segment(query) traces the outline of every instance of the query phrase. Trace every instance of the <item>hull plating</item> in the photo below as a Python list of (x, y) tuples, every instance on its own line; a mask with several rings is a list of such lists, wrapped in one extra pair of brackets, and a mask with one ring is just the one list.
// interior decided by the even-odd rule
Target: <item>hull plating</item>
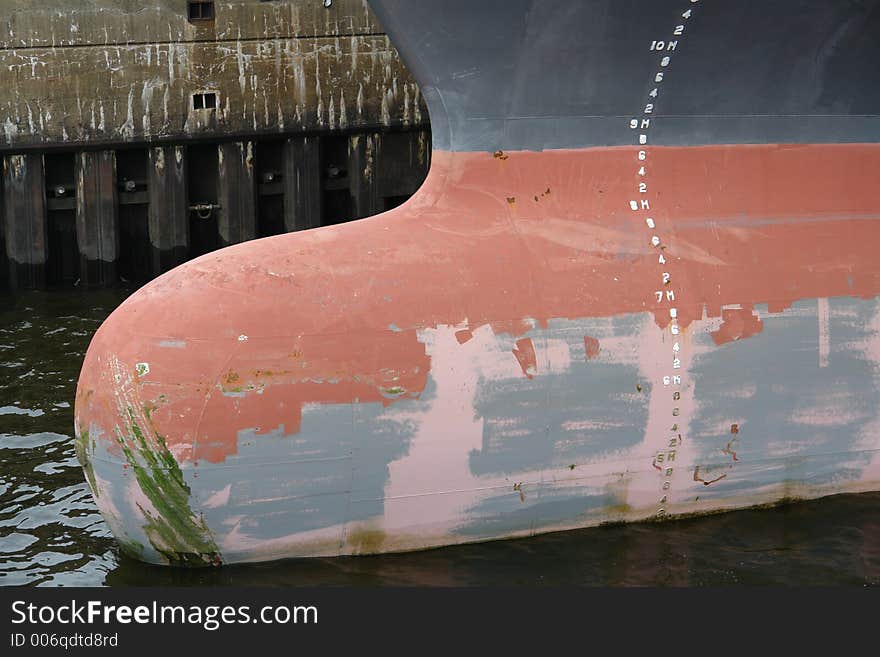
[[(398, 209), (363, 221), (245, 243), (196, 259), (147, 285), (122, 305), (98, 331), (86, 357), (75, 402), (79, 455), (101, 511), (126, 549), (149, 561), (202, 564), (300, 556), (373, 553), (533, 534), (606, 522), (703, 512), (880, 486), (880, 302), (880, 234), (873, 188), (880, 161), (880, 147), (873, 143), (652, 145), (652, 130), (661, 123), (639, 101), (624, 120), (629, 142), (610, 147), (485, 150), (465, 146), (443, 130), (454, 96), (416, 60), (438, 139), (429, 177), (417, 196)], [(678, 0), (660, 31), (671, 32), (688, 8), (695, 17), (702, 3)], [(644, 81), (650, 84), (668, 51), (647, 53)], [(396, 19), (384, 15), (393, 38)]]

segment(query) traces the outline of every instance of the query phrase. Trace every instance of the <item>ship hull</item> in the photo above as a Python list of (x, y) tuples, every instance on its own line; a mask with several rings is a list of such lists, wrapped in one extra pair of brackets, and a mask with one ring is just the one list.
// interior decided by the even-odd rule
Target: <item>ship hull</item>
[[(807, 98), (796, 75), (780, 97), (745, 87), (743, 67), (731, 64), (714, 87), (706, 66), (695, 95), (676, 72), (702, 70), (698, 47), (712, 47), (710, 25), (750, 25), (743, 8), (700, 2), (563, 3), (539, 1), (445, 5), (428, 32), (415, 20), (431, 3), (377, 2), (375, 8), (421, 84), (430, 108), (435, 145), (429, 177), (415, 198), (395, 210), (359, 222), (249, 242), (201, 257), (157, 279), (127, 300), (98, 331), (86, 356), (76, 398), (78, 453), (100, 509), (126, 551), (151, 562), (201, 565), (291, 557), (378, 553), (513, 537), (613, 522), (657, 519), (880, 488), (880, 264), (876, 256), (880, 233), (873, 190), (880, 153), (862, 95), (846, 96), (876, 74), (857, 69), (852, 81), (825, 76), (822, 91)], [(825, 56), (797, 48), (762, 72), (764, 84), (779, 70), (837, 72), (840, 47), (857, 59), (876, 13), (871, 2), (840, 17), (835, 3), (811, 2), (798, 28), (824, 17), (832, 37), (815, 45)], [(779, 12), (754, 29), (770, 47), (770, 30), (799, 3), (775, 2), (765, 6)], [(741, 76), (732, 117), (698, 104), (719, 98)], [(552, 56), (576, 59), (596, 84), (577, 86), (575, 67), (548, 69)], [(482, 46), (463, 49), (473, 25), (482, 26)], [(703, 9), (710, 36), (691, 37)], [(802, 100), (800, 129), (786, 103)]]

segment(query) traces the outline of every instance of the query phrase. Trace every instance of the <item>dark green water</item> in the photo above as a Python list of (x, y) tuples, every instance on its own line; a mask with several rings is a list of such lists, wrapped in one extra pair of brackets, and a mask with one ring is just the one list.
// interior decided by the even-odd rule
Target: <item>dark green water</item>
[(129, 294), (125, 289), (100, 292), (52, 292), (0, 298), (0, 585), (98, 586), (103, 585), (256, 585), (279, 586), (348, 585), (660, 585), (685, 586), (741, 584), (756, 585), (880, 585), (880, 493), (838, 496), (771, 509), (738, 512), (679, 521), (590, 529), (531, 538), (392, 556), (303, 560), (205, 570), (180, 570), (150, 566), (122, 557), (93, 503), (75, 456), (72, 434), (74, 393), (80, 365), (91, 336), (108, 313)]

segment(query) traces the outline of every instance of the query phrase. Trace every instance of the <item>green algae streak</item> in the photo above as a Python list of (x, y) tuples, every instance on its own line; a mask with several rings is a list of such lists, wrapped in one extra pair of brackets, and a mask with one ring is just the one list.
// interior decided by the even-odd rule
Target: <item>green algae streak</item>
[(84, 431), (75, 437), (75, 447), (77, 458), (82, 467), (93, 495), (97, 500), (99, 493), (93, 465), (89, 457), (90, 449), (89, 441), (90, 436), (88, 431)]
[[(134, 474), (141, 489), (156, 511), (155, 515), (142, 505), (137, 505), (147, 520), (144, 530), (153, 548), (167, 559), (171, 565), (194, 566), (217, 565), (221, 563), (220, 552), (203, 518), (195, 514), (189, 505), (191, 491), (175, 458), (168, 448), (165, 439), (154, 431), (149, 431), (149, 439), (138, 423), (135, 413), (130, 407), (127, 414), (127, 431), (117, 431), (117, 435), (125, 457)], [(148, 422), (151, 408), (144, 411)], [(122, 544), (123, 549), (128, 553), (130, 546)], [(137, 556), (137, 550), (131, 550), (133, 556)]]

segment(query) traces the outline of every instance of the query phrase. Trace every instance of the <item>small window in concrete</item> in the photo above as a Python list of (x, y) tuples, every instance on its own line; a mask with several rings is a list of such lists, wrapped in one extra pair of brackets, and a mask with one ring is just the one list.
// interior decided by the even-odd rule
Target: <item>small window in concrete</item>
[(199, 93), (193, 94), (193, 110), (208, 109), (216, 109), (217, 105), (217, 94), (214, 92), (203, 92)]
[(197, 0), (188, 2), (188, 19), (191, 21), (208, 21), (214, 19), (214, 1)]

